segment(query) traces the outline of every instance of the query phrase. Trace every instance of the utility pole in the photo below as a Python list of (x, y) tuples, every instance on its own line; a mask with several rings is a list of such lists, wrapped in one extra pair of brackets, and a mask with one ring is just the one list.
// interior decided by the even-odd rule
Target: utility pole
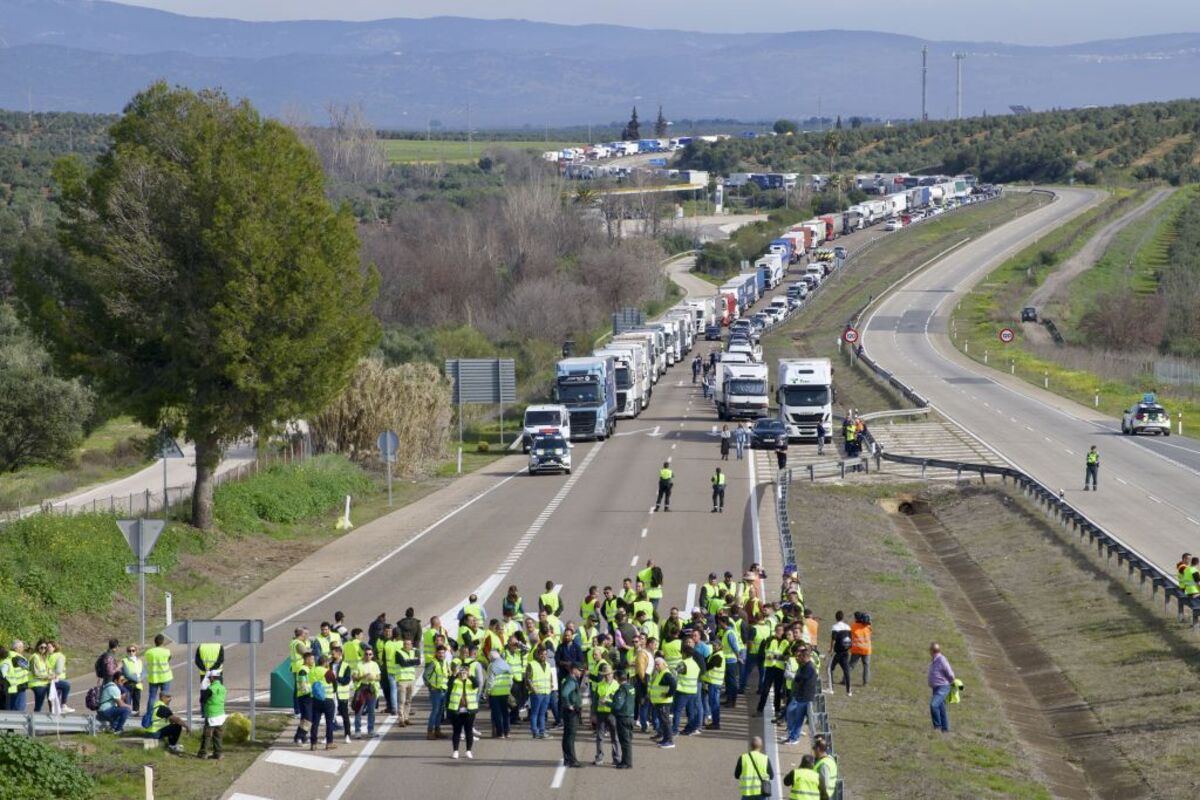
[(968, 55), (964, 52), (955, 52), (953, 55), (956, 60), (956, 119), (962, 119), (962, 65), (963, 61)]
[(927, 58), (928, 50), (927, 45), (923, 45), (922, 50), (921, 90), (921, 121), (928, 121), (927, 108)]
[(468, 152), (468, 158), (473, 159), (472, 131), (471, 116), (471, 110), (469, 100), (466, 107), (467, 117), (467, 130)]

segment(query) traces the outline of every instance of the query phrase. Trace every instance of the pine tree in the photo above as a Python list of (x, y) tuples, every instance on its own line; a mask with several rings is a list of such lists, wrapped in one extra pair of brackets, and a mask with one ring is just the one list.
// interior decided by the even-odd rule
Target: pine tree
[(622, 133), (622, 139), (625, 141), (636, 141), (640, 139), (640, 125), (636, 107), (634, 105), (631, 118)]
[(660, 103), (655, 126), (655, 137), (661, 139), (667, 137), (668, 129), (668, 123), (663, 114), (662, 106)]

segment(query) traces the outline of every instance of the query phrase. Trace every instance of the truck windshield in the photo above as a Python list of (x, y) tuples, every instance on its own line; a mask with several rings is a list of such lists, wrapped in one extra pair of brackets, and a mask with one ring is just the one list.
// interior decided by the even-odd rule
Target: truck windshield
[(559, 383), (558, 388), (558, 401), (568, 404), (581, 404), (599, 402), (599, 387), (595, 384), (587, 384), (571, 383), (565, 384)]
[(619, 389), (628, 389), (633, 385), (629, 368), (625, 367), (618, 367), (616, 370), (616, 384)]
[(559, 426), (560, 422), (558, 411), (540, 410), (536, 411), (526, 411), (524, 422), (525, 427)]
[(784, 404), (788, 406), (823, 406), (829, 404), (829, 392), (827, 387), (819, 386), (785, 386), (784, 391)]
[(762, 380), (752, 379), (736, 379), (728, 381), (728, 393), (734, 395), (765, 395), (767, 392), (766, 382)]

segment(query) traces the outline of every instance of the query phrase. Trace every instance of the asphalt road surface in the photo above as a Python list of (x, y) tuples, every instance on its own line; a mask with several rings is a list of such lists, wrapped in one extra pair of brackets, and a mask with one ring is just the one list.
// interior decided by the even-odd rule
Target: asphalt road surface
[[(1005, 459), (1053, 489), (1062, 489), (1080, 510), (1170, 574), (1181, 551), (1195, 551), (1200, 535), (1200, 444), (1181, 437), (1127, 437), (1120, 434), (1120, 421), (974, 362), (955, 349), (947, 334), (948, 317), (962, 295), (1005, 259), (1099, 199), (1097, 191), (1060, 189), (1054, 202), (961, 247), (887, 296), (868, 316), (863, 344), (874, 359), (924, 396), (940, 412), (966, 428)], [(1095, 444), (1101, 455), (1098, 492), (1083, 492), (1085, 452)], [(997, 340), (993, 353), (1001, 360), (1003, 345)]]

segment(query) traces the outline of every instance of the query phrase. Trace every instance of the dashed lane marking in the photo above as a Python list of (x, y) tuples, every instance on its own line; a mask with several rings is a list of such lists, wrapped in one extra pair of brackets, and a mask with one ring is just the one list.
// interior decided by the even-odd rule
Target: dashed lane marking
[(643, 528), (641, 531), (641, 538), (646, 538), (648, 533), (648, 528)]
[(637, 555), (635, 554), (630, 563), (630, 567), (634, 567), (637, 565), (638, 561), (639, 560)]
[(688, 587), (684, 609), (685, 615), (690, 615), (691, 610), (694, 606), (696, 595), (697, 585), (694, 583), (690, 583)]
[(562, 786), (566, 773), (566, 768), (565, 763), (560, 762), (556, 769), (550, 785), (550, 789), (558, 789)]

